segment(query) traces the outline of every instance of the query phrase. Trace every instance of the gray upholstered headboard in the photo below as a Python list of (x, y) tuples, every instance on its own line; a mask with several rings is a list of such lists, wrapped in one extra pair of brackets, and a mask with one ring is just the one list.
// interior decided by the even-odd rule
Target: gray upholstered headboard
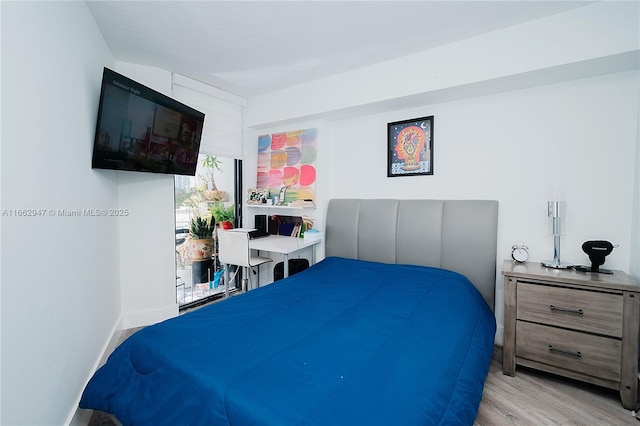
[(456, 271), (466, 276), (480, 291), (490, 307), (494, 310), (496, 267), (498, 202), (490, 200), (403, 200), (381, 199), (333, 199), (329, 202), (326, 224), (326, 238), (325, 255), (387, 263), (410, 264), (437, 267)]

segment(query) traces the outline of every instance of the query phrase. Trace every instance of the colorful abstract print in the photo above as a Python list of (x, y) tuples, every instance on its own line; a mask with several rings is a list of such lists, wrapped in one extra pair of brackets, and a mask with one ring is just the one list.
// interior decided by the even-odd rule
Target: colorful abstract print
[(269, 188), (270, 195), (277, 195), (282, 187), (287, 187), (285, 202), (289, 202), (300, 199), (308, 199), (315, 200), (315, 194), (317, 147), (317, 128), (308, 129), (258, 136), (257, 188)]

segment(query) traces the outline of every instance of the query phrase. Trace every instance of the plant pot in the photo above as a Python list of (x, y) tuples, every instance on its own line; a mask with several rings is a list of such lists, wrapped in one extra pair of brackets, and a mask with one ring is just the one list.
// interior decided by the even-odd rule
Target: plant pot
[(222, 229), (224, 230), (233, 229), (233, 223), (229, 221), (224, 221), (220, 223), (221, 230)]
[(197, 284), (213, 281), (214, 277), (214, 273), (212, 270), (214, 263), (213, 258), (205, 260), (192, 262), (192, 283)]
[(190, 247), (191, 259), (194, 261), (199, 261), (204, 260), (211, 259), (213, 254), (214, 241), (213, 237), (208, 239), (191, 239), (189, 243)]
[(226, 191), (216, 190), (207, 190), (203, 192), (203, 194), (206, 199), (210, 201), (220, 201), (224, 199), (226, 195)]

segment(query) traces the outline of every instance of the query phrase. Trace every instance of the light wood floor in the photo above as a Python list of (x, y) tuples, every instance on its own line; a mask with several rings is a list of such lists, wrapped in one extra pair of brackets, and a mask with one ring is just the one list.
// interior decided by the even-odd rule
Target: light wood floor
[(502, 373), (501, 352), (496, 351), (484, 388), (483, 397), (476, 420), (476, 426), (525, 425), (552, 425), (621, 426), (627, 425), (640, 426), (640, 422), (632, 416), (632, 412), (623, 408), (620, 401), (618, 392), (517, 366), (515, 378)]

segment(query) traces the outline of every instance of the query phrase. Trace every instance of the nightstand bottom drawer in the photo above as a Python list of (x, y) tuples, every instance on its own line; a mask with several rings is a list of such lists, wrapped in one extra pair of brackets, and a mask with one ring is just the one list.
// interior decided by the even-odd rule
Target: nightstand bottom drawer
[(621, 340), (562, 329), (517, 320), (516, 327), (516, 356), (551, 365), (561, 368), (612, 381), (620, 381)]

